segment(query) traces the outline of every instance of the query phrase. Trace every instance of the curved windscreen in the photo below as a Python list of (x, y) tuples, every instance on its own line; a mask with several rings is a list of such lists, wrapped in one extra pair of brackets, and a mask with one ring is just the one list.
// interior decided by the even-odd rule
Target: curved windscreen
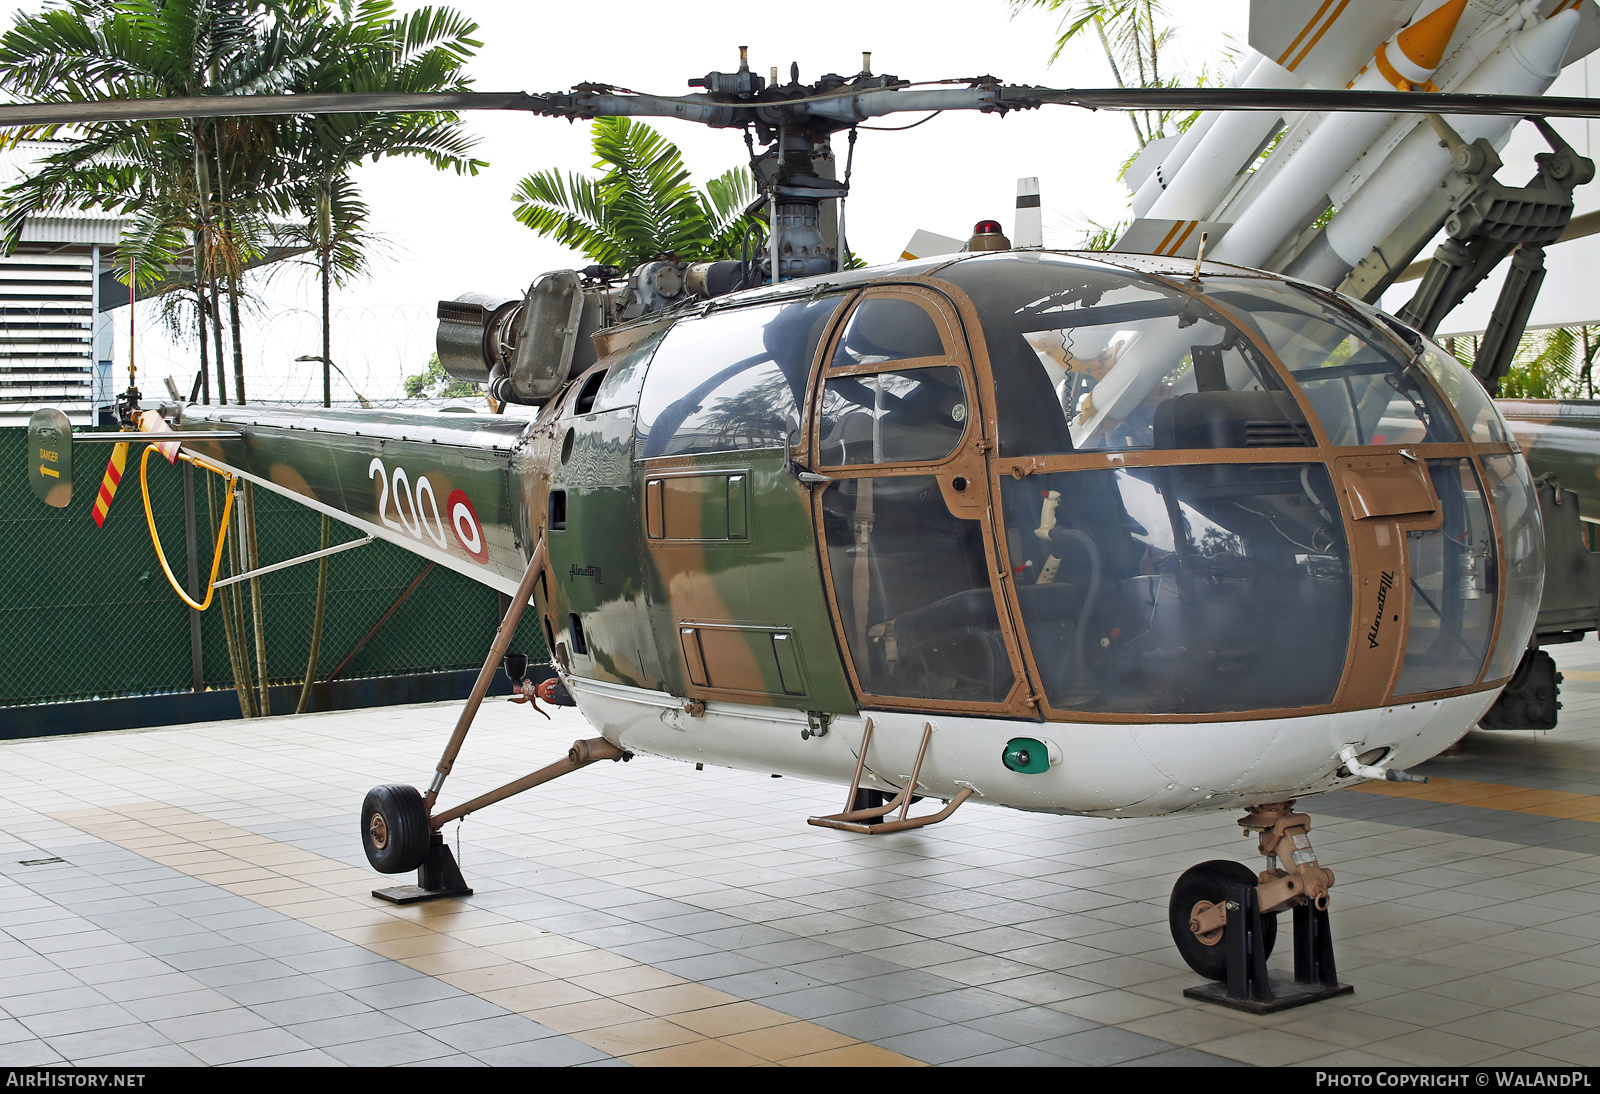
[(1484, 679), (1495, 680), (1509, 675), (1516, 670), (1538, 615), (1542, 597), (1545, 553), (1543, 533), (1535, 491), (1523, 456), (1514, 454), (1483, 457), (1486, 482), (1500, 522), (1505, 558), (1502, 566), (1505, 595), (1499, 634)]
[(1057, 454), (1088, 450), (1304, 446), (1313, 443), (1302, 413), (1273, 370), (1241, 332), (1197, 297), (1152, 278), (1056, 255), (1038, 254), (966, 261), (949, 266), (941, 275), (968, 292), (983, 319), (984, 336), (994, 375), (1001, 456)]
[(1162, 714), (1220, 712), (1315, 706), (1332, 701), (1342, 675), (1352, 602), (1349, 556), (1328, 472), (1321, 464), (1231, 464), (1049, 473), (1002, 480), (1004, 519), (1023, 623), (1050, 705), (1057, 710)]
[(1471, 441), (1487, 443), (1504, 443), (1507, 439), (1506, 426), (1491, 398), (1472, 373), (1451, 354), (1431, 341), (1424, 341), (1418, 363), (1433, 379), (1453, 405), (1466, 428)]
[(1355, 309), (1339, 305), (1333, 298), (1281, 281), (1258, 278), (1208, 277), (1203, 284), (1206, 297), (1224, 306), (1268, 344), (1299, 385), (1334, 445), (1393, 445), (1460, 441), (1456, 425), (1421, 365), (1407, 360), (1391, 333)]
[(1396, 697), (1469, 686), (1475, 683), (1483, 666), (1494, 624), (1499, 570), (1488, 507), (1471, 461), (1463, 458), (1429, 459), (1427, 465), (1443, 516), (1439, 529), (1407, 532), (1411, 602), (1402, 671), (1393, 691)]

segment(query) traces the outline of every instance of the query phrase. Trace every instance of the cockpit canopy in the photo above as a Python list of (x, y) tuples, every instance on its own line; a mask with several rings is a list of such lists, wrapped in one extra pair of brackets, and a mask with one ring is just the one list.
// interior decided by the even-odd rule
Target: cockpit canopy
[(1013, 710), (1038, 690), (1044, 715), (1077, 719), (1324, 710), (1485, 687), (1513, 672), (1539, 606), (1543, 544), (1527, 470), (1490, 398), (1451, 354), (1386, 315), (1322, 289), (1235, 267), (1208, 266), (1199, 277), (1152, 259), (1011, 251), (783, 286), (678, 323), (614, 367), (595, 408), (637, 400), (635, 459), (648, 463), (756, 449), (795, 451), (827, 479), (810, 494), (835, 627), (863, 700), (897, 706), (935, 699), (977, 712)]
[[(1067, 256), (1038, 253), (998, 255), (954, 263), (938, 273), (970, 294), (981, 317), (996, 385), (1002, 455), (1050, 455), (1096, 450), (1313, 446), (1319, 426), (1329, 445), (1448, 443), (1463, 439), (1445, 405), (1453, 398), (1477, 441), (1503, 442), (1505, 431), (1488, 398), (1460, 364), (1412, 331), (1415, 349), (1378, 315), (1323, 290), (1256, 274), (1210, 275), (1179, 288), (1169, 281)], [(1310, 417), (1289, 392), (1290, 384), (1302, 391)], [(1288, 381), (1266, 360), (1267, 352), (1282, 362)]]

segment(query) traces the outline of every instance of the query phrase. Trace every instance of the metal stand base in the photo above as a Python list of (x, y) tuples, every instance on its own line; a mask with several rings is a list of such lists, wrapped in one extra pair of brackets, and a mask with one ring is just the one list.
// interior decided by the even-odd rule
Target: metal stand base
[(434, 831), (431, 836), (427, 855), (419, 869), (417, 884), (373, 890), (372, 895), (376, 898), (400, 905), (411, 904), (445, 898), (472, 895), (473, 891), (466, 883), (453, 855), (440, 832)]
[(1290, 982), (1271, 977), (1266, 968), (1266, 956), (1262, 946), (1262, 925), (1255, 887), (1229, 884), (1226, 888), (1228, 922), (1222, 944), (1228, 947), (1227, 980), (1184, 989), (1184, 996), (1257, 1014), (1269, 1014), (1352, 992), (1354, 986), (1338, 983), (1328, 913), (1308, 904), (1294, 907), (1294, 980)]

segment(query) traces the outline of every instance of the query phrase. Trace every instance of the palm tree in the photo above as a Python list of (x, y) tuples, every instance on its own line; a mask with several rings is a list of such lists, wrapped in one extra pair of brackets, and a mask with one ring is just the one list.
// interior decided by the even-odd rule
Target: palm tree
[[(204, 394), (210, 330), (219, 402), (228, 401), (220, 305), (225, 287), (232, 326), (235, 400), (246, 401), (239, 303), (243, 268), (260, 256), (271, 231), (270, 218), (310, 208), (314, 241), (324, 272), (324, 361), (328, 360), (327, 285), (334, 268), (356, 269), (364, 209), (346, 173), (357, 161), (385, 154), (428, 156), (436, 165), (475, 170), (452, 114), (280, 120), (258, 119), (92, 123), (71, 130), (72, 140), (4, 195), (7, 243), (14, 246), (26, 217), (50, 207), (95, 207), (128, 214), (133, 225), (123, 249), (138, 256), (149, 281), (182, 282), (174, 271), (188, 264), (195, 301)], [(321, 90), (447, 90), (465, 86), (459, 69), (479, 44), (469, 37), (476, 25), (445, 8), (396, 17), (388, 0), (340, 4), (338, 12), (321, 0), (66, 0), (62, 7), (22, 19), (0, 39), (0, 89), (38, 101), (250, 94)], [(242, 714), (255, 713), (244, 611), (235, 589), (224, 595), (224, 620)], [(264, 696), (266, 681), (258, 588), (251, 582), (256, 660)], [(50, 126), (19, 132), (18, 137), (56, 135), (62, 127)], [(319, 578), (318, 623), (325, 586), (325, 571)]]
[[(1170, 45), (1175, 31), (1165, 23), (1168, 14), (1160, 0), (1010, 0), (1014, 13), (1030, 6), (1063, 13), (1058, 40), (1050, 61), (1057, 60), (1067, 45), (1078, 36), (1092, 30), (1098, 40), (1118, 87), (1176, 87), (1180, 83), (1174, 76), (1161, 74), (1161, 52)], [(1139, 148), (1164, 135), (1165, 127), (1180, 111), (1127, 111)]]
[[(216, 339), (218, 401), (227, 401), (220, 335), (219, 280), (229, 283), (237, 315), (238, 273), (255, 246), (249, 189), (271, 177), (274, 169), (262, 159), (261, 122), (194, 121), (98, 122), (72, 128), (69, 143), (45, 158), (31, 177), (5, 191), (7, 246), (14, 245), (25, 217), (50, 207), (97, 207), (131, 216), (134, 228), (125, 243), (152, 280), (161, 279), (187, 249), (201, 303), (201, 338), (208, 318)], [(21, 18), (0, 40), (0, 87), (21, 98), (57, 102), (121, 98), (288, 92), (310, 64), (306, 27), (321, 17), (322, 5), (312, 0), (117, 0), (67, 0), (61, 7)], [(59, 134), (62, 126), (17, 130), (12, 139)], [(242, 402), (242, 358), (236, 340), (235, 393)]]
[[(1118, 88), (1147, 88), (1214, 85), (1218, 82), (1215, 70), (1203, 65), (1199, 73), (1189, 76), (1162, 69), (1162, 54), (1172, 45), (1176, 31), (1166, 23), (1169, 14), (1161, 0), (1009, 0), (1014, 14), (1032, 7), (1062, 13), (1052, 64), (1072, 40), (1093, 32)], [(1126, 114), (1135, 133), (1136, 149), (1123, 163), (1119, 178), (1123, 177), (1149, 143), (1167, 136), (1169, 126), (1181, 134), (1199, 117), (1199, 112), (1167, 110), (1130, 110)], [(1088, 250), (1108, 250), (1128, 227), (1128, 220), (1106, 225), (1091, 219), (1079, 245)], [(1235, 59), (1231, 50), (1224, 52), (1223, 64), (1232, 63)]]
[[(318, 265), (321, 291), (323, 405), (331, 406), (331, 286), (363, 273), (367, 265), (370, 236), (365, 232), (368, 210), (349, 172), (357, 163), (387, 155), (421, 155), (439, 168), (474, 174), (484, 163), (467, 157), (474, 140), (462, 133), (454, 114), (332, 114), (285, 118), (280, 133), (280, 147), (291, 151), (295, 166), (294, 204), (302, 219), (288, 233), (308, 245)], [(318, 54), (319, 65), (303, 79), (303, 91), (386, 92), (464, 90), (470, 83), (461, 70), (478, 46), (475, 24), (449, 9), (427, 9), (397, 20), (387, 0), (368, 0), (353, 14), (330, 26)], [(317, 673), (327, 582), (327, 560), (320, 561), (312, 633), (297, 713), (306, 709)], [(329, 526), (325, 515), (321, 528), (321, 547), (328, 545)]]
[[(311, 247), (321, 275), (323, 406), (331, 405), (331, 333), (329, 307), (331, 287), (365, 271), (370, 237), (364, 230), (368, 211), (349, 173), (358, 163), (387, 156), (422, 156), (438, 168), (474, 175), (485, 163), (467, 156), (476, 141), (462, 131), (456, 115), (447, 113), (308, 115), (282, 119), (278, 146), (292, 160), (293, 204), (300, 219), (289, 235)], [(462, 91), (471, 85), (462, 68), (480, 44), (472, 38), (478, 26), (449, 8), (425, 9), (397, 19), (388, 0), (367, 0), (352, 13), (325, 26), (316, 54), (317, 64), (299, 81), (298, 91), (384, 93)]]
[(704, 192), (692, 186), (679, 149), (649, 126), (620, 118), (600, 118), (593, 123), (592, 140), (597, 166), (606, 172), (599, 178), (547, 170), (523, 178), (514, 195), (516, 218), (541, 235), (573, 248), (595, 262), (627, 269), (669, 253), (684, 262), (740, 257), (753, 223), (743, 212), (757, 194), (748, 170), (734, 167), (708, 183)]

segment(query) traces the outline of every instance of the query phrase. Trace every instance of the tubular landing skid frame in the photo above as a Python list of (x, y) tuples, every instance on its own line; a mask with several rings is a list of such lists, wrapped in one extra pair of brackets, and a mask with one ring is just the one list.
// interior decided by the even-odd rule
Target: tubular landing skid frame
[(531, 558), (518, 589), (502, 621), (481, 670), (438, 765), (432, 783), (423, 798), (423, 807), (429, 811), (429, 845), (417, 872), (417, 884), (372, 890), (373, 897), (395, 904), (408, 904), (473, 894), (441, 832), (445, 823), (602, 760), (627, 761), (633, 754), (602, 738), (575, 741), (565, 757), (521, 778), (450, 809), (432, 814), (435, 802), (496, 671), (502, 662), (547, 557), (542, 538)]
[[(874, 727), (871, 717), (866, 720), (857, 764), (845, 803), (845, 810), (836, 814), (807, 818), (811, 825), (865, 834), (882, 834), (924, 827), (946, 819), (974, 793), (973, 788), (966, 786), (938, 812), (917, 818), (908, 817), (933, 729), (930, 721), (925, 724), (919, 750), (911, 773), (904, 786), (893, 799), (884, 805), (863, 809), (852, 808), (857, 798)], [(898, 808), (900, 816), (893, 820), (883, 820)]]

